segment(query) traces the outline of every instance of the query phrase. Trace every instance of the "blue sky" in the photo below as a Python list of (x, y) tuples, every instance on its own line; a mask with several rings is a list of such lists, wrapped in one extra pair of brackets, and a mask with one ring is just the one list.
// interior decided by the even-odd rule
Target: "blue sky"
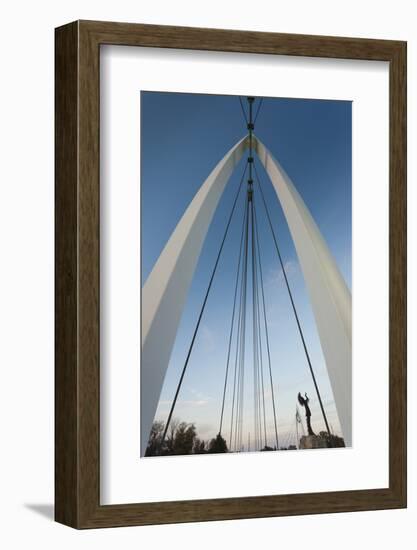
[[(170, 235), (196, 192), (219, 160), (247, 132), (238, 97), (230, 96), (141, 92), (141, 117), (142, 285), (146, 279)], [(347, 283), (351, 289), (351, 102), (339, 101), (264, 98), (254, 131), (279, 161), (294, 183), (318, 225)], [(214, 437), (218, 431), (228, 340), (233, 302), (233, 288), (237, 265), (244, 201), (242, 193), (233, 219), (173, 417), (196, 424), (199, 435), (205, 439)], [(257, 209), (276, 401), (280, 446), (294, 442), (296, 397), (299, 391), (309, 393), (313, 425), (316, 432), (324, 427), (318, 403), (261, 201), (257, 200)], [(234, 198), (245, 164), (242, 160), (229, 182), (211, 224), (200, 258), (180, 325), (161, 395), (156, 418), (166, 420)], [(262, 166), (255, 160), (277, 236), (329, 421), (334, 431), (340, 433), (339, 423), (312, 312), (295, 251), (282, 210)], [(243, 442), (253, 430), (252, 346), (248, 335)], [(223, 435), (228, 438), (232, 395), (227, 392)], [(270, 392), (266, 391), (269, 443), (273, 443), (273, 420), (270, 404)]]

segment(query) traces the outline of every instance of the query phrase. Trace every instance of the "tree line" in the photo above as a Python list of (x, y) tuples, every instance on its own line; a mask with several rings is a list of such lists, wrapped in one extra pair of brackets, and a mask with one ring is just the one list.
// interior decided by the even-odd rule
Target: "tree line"
[[(229, 450), (225, 439), (219, 434), (213, 438), (205, 440), (198, 436), (195, 424), (181, 421), (177, 419), (172, 419), (169, 425), (164, 441), (162, 440), (166, 424), (162, 421), (154, 421), (152, 427), (145, 455), (146, 456), (185, 455), (194, 454), (217, 453), (227, 453)], [(326, 441), (326, 446), (332, 448), (345, 446), (343, 438), (333, 434), (329, 435), (327, 432), (321, 431), (318, 436)], [(280, 447), (280, 450), (296, 450), (296, 445), (290, 445), (287, 447)], [(265, 446), (261, 451), (276, 451), (276, 447)]]
[(165, 423), (161, 421), (154, 421), (152, 427), (145, 456), (178, 455), (213, 453), (224, 453), (228, 452), (227, 444), (224, 438), (219, 434), (214, 438), (208, 440), (204, 440), (198, 437), (195, 424), (183, 422), (177, 419), (172, 419), (169, 425), (167, 433), (163, 442), (162, 439), (165, 428)]

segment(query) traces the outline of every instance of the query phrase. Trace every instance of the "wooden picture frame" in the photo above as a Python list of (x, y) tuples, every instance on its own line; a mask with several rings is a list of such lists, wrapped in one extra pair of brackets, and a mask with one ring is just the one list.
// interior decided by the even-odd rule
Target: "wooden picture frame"
[[(55, 517), (57, 521), (75, 528), (91, 528), (306, 514), (401, 508), (406, 507), (406, 42), (393, 41), (252, 32), (86, 21), (77, 21), (56, 29), (56, 166), (56, 220), (55, 445)], [(389, 488), (317, 493), (115, 505), (100, 505), (99, 490), (100, 485), (99, 448), (100, 443), (99, 266), (99, 66), (100, 46), (105, 44), (314, 57), (389, 61), (390, 98), (389, 147), (389, 263)]]

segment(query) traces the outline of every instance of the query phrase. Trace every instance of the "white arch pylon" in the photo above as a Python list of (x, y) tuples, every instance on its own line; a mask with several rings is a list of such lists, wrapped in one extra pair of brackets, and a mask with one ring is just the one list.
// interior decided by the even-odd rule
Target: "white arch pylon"
[[(149, 435), (156, 411), (163, 383), (189, 287), (191, 283), (202, 246), (215, 210), (228, 180), (249, 144), (248, 135), (235, 145), (216, 166), (194, 197), (175, 229), (158, 259), (142, 290), (142, 305), (141, 404), (141, 455), (145, 453)], [(253, 136), (254, 147), (270, 178), (284, 212), (296, 249), (312, 305), (340, 422), (346, 445), (351, 446), (351, 299), (349, 291), (314, 220), (288, 176), (259, 139)]]
[(352, 333), (351, 310), (351, 294), (325, 241), (307, 207), (290, 179), (278, 162), (258, 138), (253, 136), (254, 148), (270, 179), (284, 213), (296, 250), (311, 303), (331, 385), (338, 415), (346, 446), (352, 445)]
[(163, 383), (188, 291), (205, 238), (214, 213), (225, 188), (226, 184), (247, 147), (248, 139), (246, 135), (233, 147), (216, 166), (198, 191), (180, 220), (154, 266), (142, 289), (141, 326), (142, 342), (141, 365), (141, 454), (144, 455), (159, 399)]

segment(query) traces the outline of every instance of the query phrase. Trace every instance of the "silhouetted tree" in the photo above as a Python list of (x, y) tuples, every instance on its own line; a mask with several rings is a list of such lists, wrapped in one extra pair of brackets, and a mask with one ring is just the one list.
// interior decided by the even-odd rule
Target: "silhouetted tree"
[(220, 434), (218, 435), (208, 443), (197, 437), (196, 428), (193, 423), (180, 422), (178, 419), (172, 419), (169, 426), (163, 444), (162, 439), (165, 427), (165, 423), (161, 421), (154, 421), (152, 427), (146, 451), (145, 456), (170, 455), (201, 454), (209, 452), (212, 453), (223, 453), (228, 451), (226, 442)]
[(161, 449), (161, 442), (164, 429), (165, 425), (164, 422), (158, 421), (154, 421), (152, 425), (151, 431), (149, 439), (147, 448), (144, 456), (154, 456), (160, 453)]
[(197, 437), (194, 442), (193, 453), (196, 454), (202, 454), (207, 452), (205, 446), (205, 441), (203, 440), (201, 440)]
[(181, 422), (176, 429), (174, 441), (172, 454), (178, 455), (191, 454), (193, 449), (194, 444), (194, 440), (196, 436), (196, 430), (194, 424), (188, 424), (185, 422)]
[(180, 423), (179, 419), (175, 418), (172, 418), (169, 425), (167, 434), (166, 439), (164, 443), (164, 454), (175, 454), (174, 451), (176, 432)]
[(227, 444), (224, 438), (219, 434), (215, 438), (210, 441), (208, 452), (211, 453), (224, 453), (228, 452)]

